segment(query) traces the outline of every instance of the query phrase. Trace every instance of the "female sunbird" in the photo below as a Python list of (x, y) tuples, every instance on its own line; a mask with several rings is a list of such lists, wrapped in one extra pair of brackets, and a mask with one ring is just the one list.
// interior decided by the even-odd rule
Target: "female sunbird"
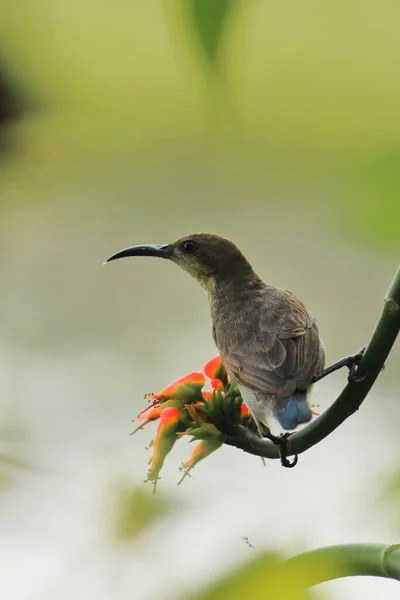
[(261, 434), (276, 441), (269, 428), (269, 418), (272, 412), (284, 430), (291, 430), (311, 419), (312, 413), (307, 401), (307, 395), (312, 383), (344, 365), (354, 366), (359, 355), (350, 356), (324, 370), (325, 352), (315, 318), (303, 303), (292, 293), (263, 282), (238, 248), (229, 240), (216, 234), (195, 233), (164, 245), (136, 245), (120, 251), (108, 258), (107, 262), (120, 258), (134, 256), (151, 256), (169, 259), (194, 277), (207, 292), (211, 313), (213, 337), (225, 367), (230, 376), (239, 386), (241, 394)]

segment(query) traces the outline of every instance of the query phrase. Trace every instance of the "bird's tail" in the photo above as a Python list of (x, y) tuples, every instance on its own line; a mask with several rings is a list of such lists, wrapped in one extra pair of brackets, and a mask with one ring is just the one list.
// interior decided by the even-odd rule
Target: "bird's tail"
[(307, 393), (304, 391), (297, 391), (291, 396), (283, 398), (276, 398), (273, 413), (276, 418), (283, 429), (287, 430), (291, 430), (303, 423), (310, 421), (312, 417), (312, 412), (310, 407), (307, 402)]

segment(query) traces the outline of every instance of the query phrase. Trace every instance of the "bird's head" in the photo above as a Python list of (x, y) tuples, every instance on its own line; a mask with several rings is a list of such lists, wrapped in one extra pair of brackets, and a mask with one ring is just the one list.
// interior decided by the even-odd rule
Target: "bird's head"
[(109, 257), (106, 262), (125, 257), (138, 256), (151, 256), (169, 259), (191, 275), (209, 292), (215, 282), (252, 273), (252, 268), (238, 248), (228, 239), (215, 234), (205, 233), (195, 233), (183, 237), (174, 242), (163, 245), (137, 245), (126, 248)]

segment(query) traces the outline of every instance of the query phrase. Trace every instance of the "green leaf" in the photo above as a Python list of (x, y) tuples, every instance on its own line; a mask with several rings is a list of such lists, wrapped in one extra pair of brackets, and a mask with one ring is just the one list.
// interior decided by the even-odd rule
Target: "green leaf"
[(183, 0), (185, 5), (188, 5), (191, 20), (194, 27), (194, 31), (201, 45), (207, 59), (211, 66), (215, 66), (218, 59), (221, 48), (224, 30), (229, 20), (232, 8), (235, 0), (188, 0)]
[(111, 525), (112, 529), (111, 533), (114, 540), (118, 542), (128, 542), (132, 541), (156, 521), (166, 514), (171, 508), (170, 504), (162, 497), (156, 496), (146, 490), (141, 486), (139, 487), (122, 484), (113, 490), (113, 497), (111, 511), (112, 516)]

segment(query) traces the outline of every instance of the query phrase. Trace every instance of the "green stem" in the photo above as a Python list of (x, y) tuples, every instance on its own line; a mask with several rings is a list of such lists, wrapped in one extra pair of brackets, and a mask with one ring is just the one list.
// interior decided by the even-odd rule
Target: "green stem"
[[(329, 435), (350, 416), (357, 411), (378, 377), (382, 369), (399, 332), (400, 326), (400, 267), (385, 298), (383, 311), (370, 341), (360, 362), (357, 373), (361, 377), (365, 376), (364, 380), (357, 383), (349, 382), (335, 401), (323, 414), (301, 430), (290, 437), (289, 455), (302, 453)], [(237, 447), (249, 453), (272, 459), (279, 458), (279, 452), (278, 447), (268, 440), (261, 439), (243, 426), (238, 426), (237, 431), (234, 435), (226, 435), (224, 440), (225, 444)]]
[(286, 581), (293, 576), (296, 580), (296, 584), (303, 589), (329, 580), (351, 576), (373, 576), (394, 579), (400, 581), (400, 545), (389, 546), (382, 544), (344, 544), (342, 545), (330, 546), (303, 553), (289, 559), (279, 565), (279, 577)]

